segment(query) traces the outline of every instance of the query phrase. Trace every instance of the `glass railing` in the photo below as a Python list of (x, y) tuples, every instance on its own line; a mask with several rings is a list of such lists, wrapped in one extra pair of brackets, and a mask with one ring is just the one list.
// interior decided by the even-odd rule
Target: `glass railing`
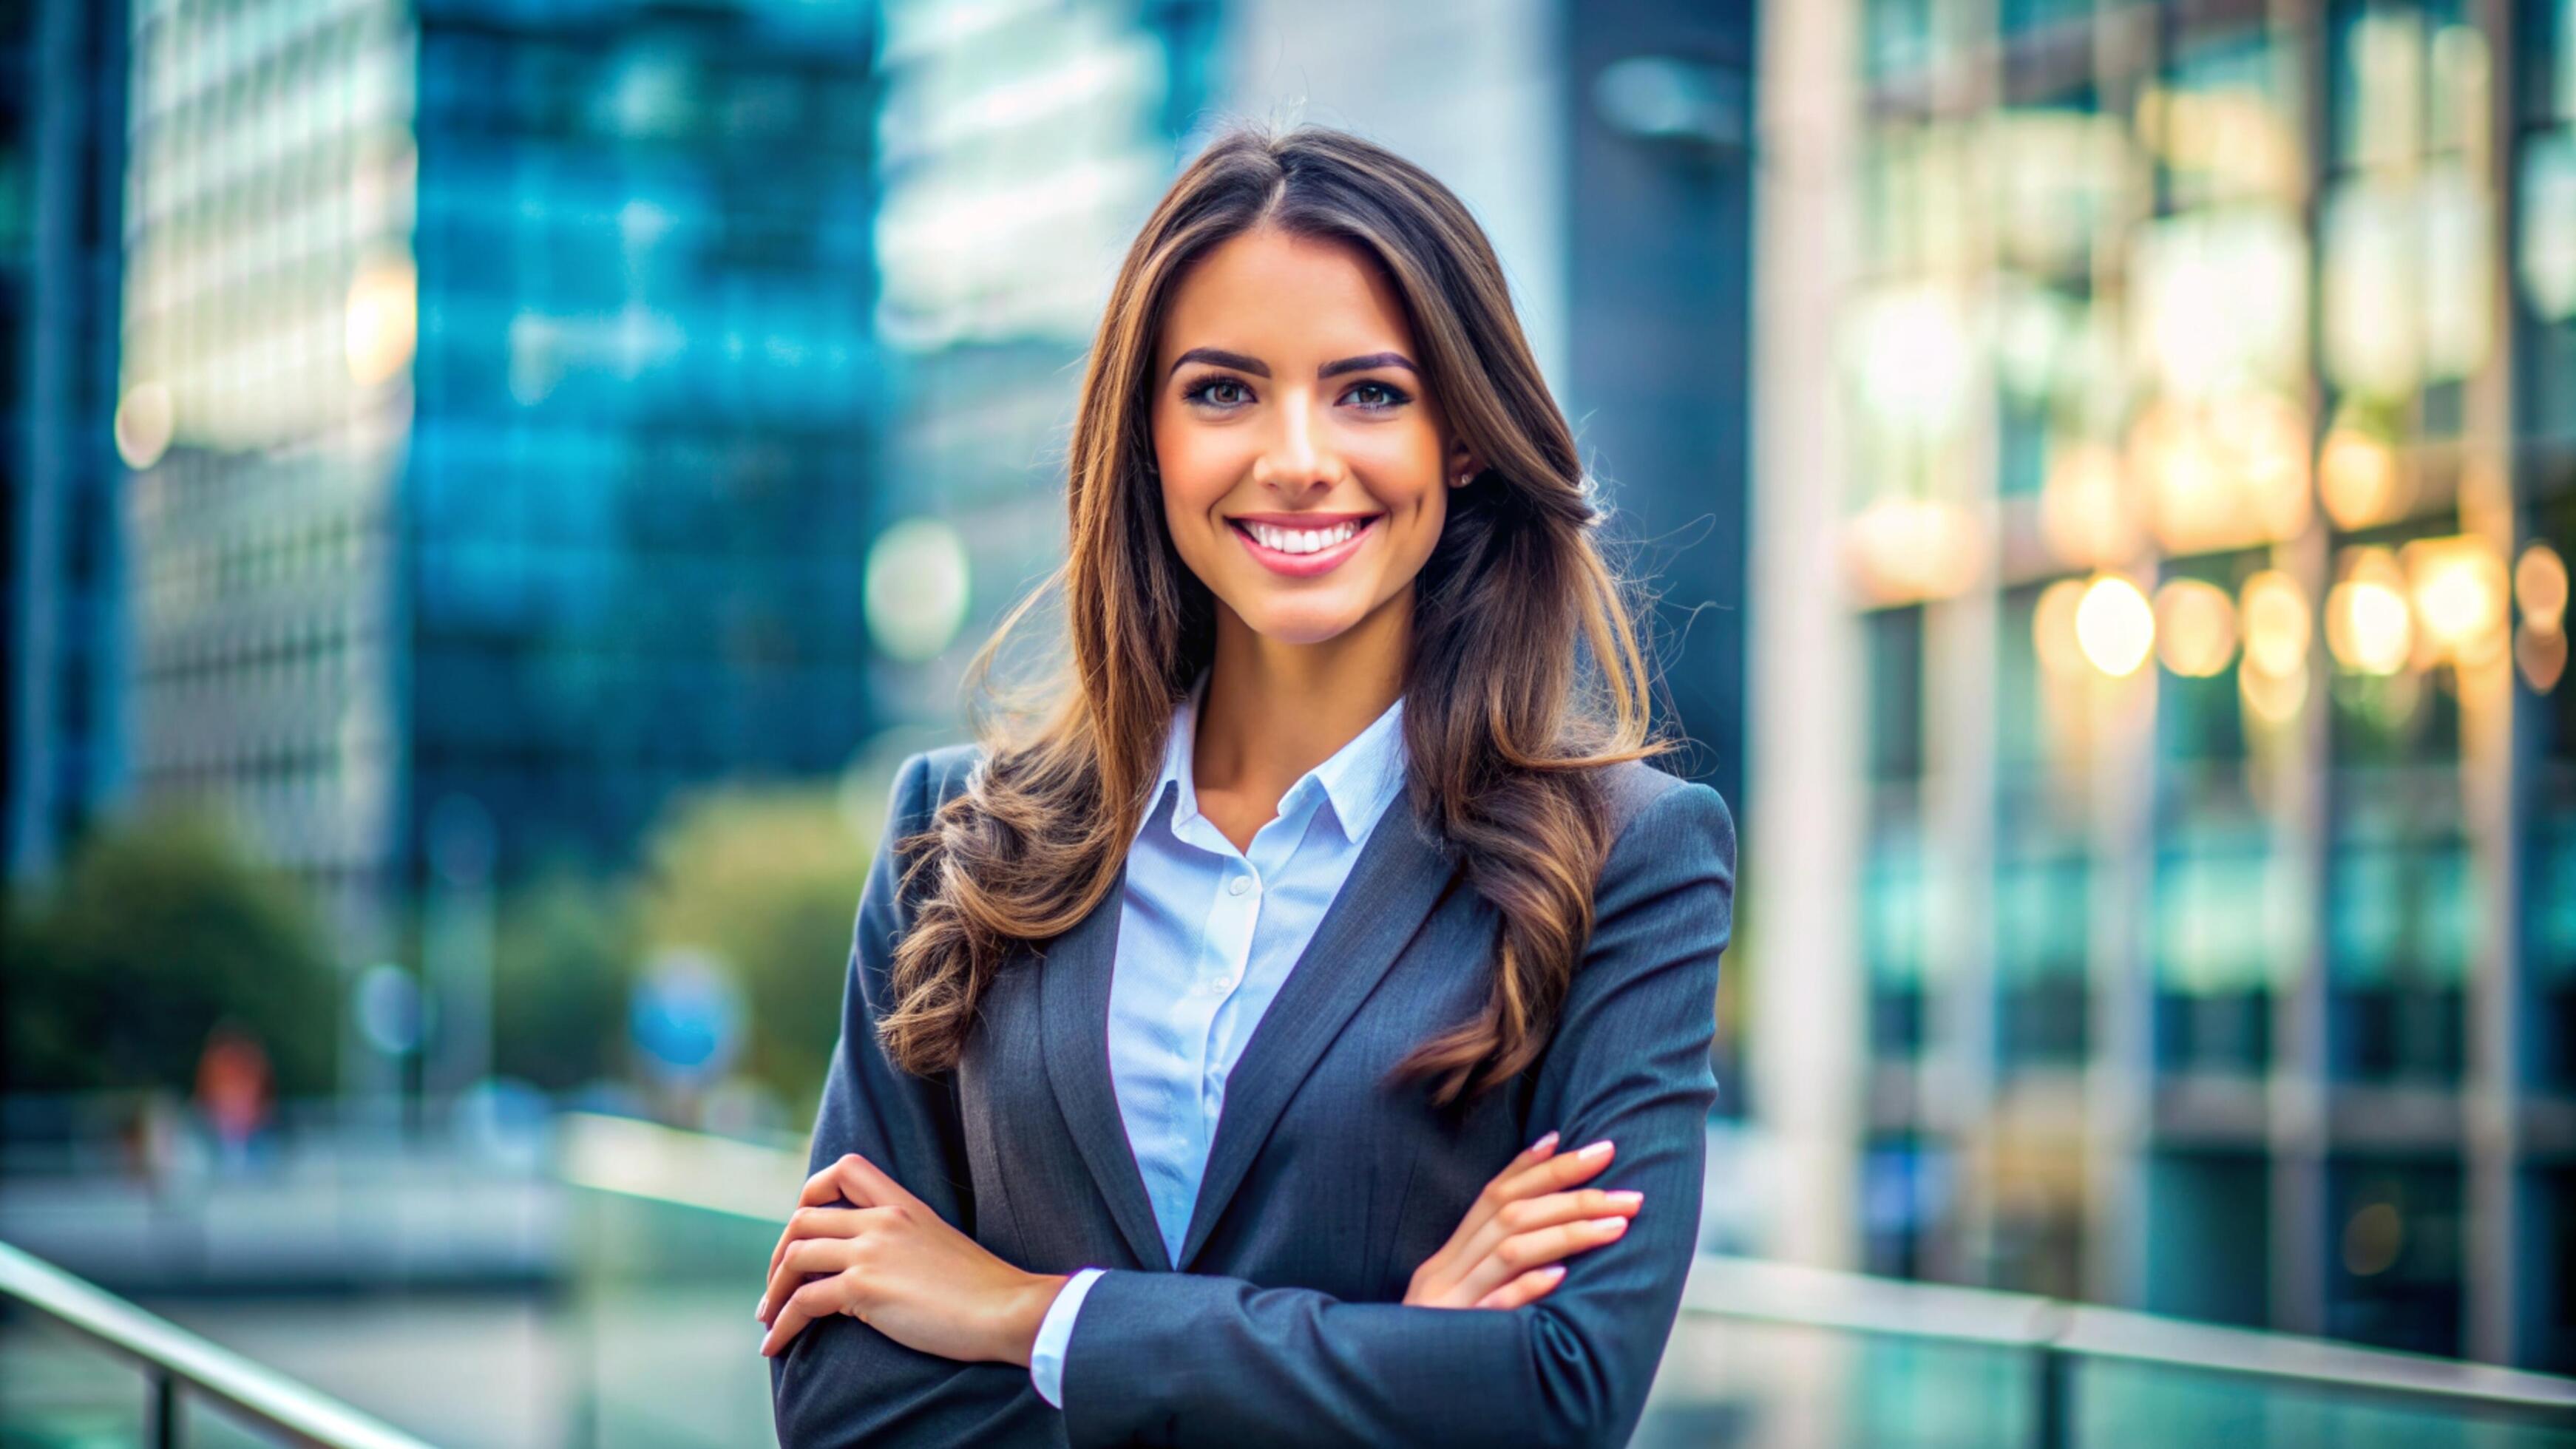
[[(1698, 1260), (1646, 1415), (1633, 1442), (1640, 1449), (1743, 1443), (1831, 1446), (2305, 1446), (2506, 1449), (2576, 1446), (2576, 1380), (1997, 1292), (1905, 1282), (1711, 1254)], [(587, 1378), (581, 1398), (593, 1443), (648, 1446), (767, 1442), (771, 1424), (761, 1326), (752, 1317), (770, 1248), (803, 1179), (803, 1152), (710, 1138), (616, 1118), (572, 1113), (559, 1120), (562, 1176), (573, 1189), (578, 1258), (571, 1316)]]
[(428, 1449), (422, 1442), (262, 1365), (178, 1327), (15, 1247), (0, 1243), (0, 1443), (13, 1449), (58, 1446), (148, 1445), (156, 1449), (266, 1443), (318, 1446), (322, 1449)]

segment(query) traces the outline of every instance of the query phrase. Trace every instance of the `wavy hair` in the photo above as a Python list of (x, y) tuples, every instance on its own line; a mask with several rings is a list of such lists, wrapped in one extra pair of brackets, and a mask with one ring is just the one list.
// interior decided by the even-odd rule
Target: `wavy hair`
[[(1390, 151), (1338, 129), (1235, 123), (1190, 161), (1125, 254), (1086, 365), (1067, 455), (1068, 557), (1003, 620), (968, 668), (982, 763), (926, 828), (895, 843), (919, 906), (894, 958), (880, 1041), (896, 1065), (920, 1075), (954, 1068), (983, 993), (1014, 947), (1058, 937), (1103, 903), (1141, 821), (1175, 708), (1214, 650), (1214, 597), (1180, 559), (1163, 519), (1150, 427), (1151, 367), (1169, 297), (1194, 261), (1220, 242), (1258, 227), (1354, 244), (1376, 260), (1407, 308), (1426, 385), (1485, 468), (1451, 496), (1442, 534), (1414, 583), (1414, 626), (1404, 687), (1409, 799), (1501, 919), (1491, 989), (1478, 1012), (1419, 1045), (1395, 1068), (1394, 1079), (1427, 1079), (1442, 1108), (1508, 1081), (1539, 1058), (1593, 929), (1593, 886), (1609, 846), (1599, 770), (1680, 747), (1650, 728), (1650, 680), (1622, 580), (1594, 541), (1604, 513), (1511, 307), (1505, 275), (1480, 227), (1447, 186)], [(1066, 666), (1005, 718), (986, 710), (993, 661), (1003, 642), (1050, 590), (1062, 596)]]

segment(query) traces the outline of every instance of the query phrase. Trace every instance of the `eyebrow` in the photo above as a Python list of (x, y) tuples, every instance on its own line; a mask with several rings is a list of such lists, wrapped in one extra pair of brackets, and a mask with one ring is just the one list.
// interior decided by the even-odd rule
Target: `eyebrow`
[[(1172, 365), (1171, 373), (1177, 373), (1182, 366), (1195, 361), (1230, 368), (1265, 378), (1272, 376), (1266, 363), (1247, 355), (1210, 347), (1198, 347), (1185, 352)], [(1322, 364), (1317, 370), (1317, 379), (1325, 379), (1345, 373), (1380, 368), (1399, 368), (1420, 375), (1414, 364), (1400, 353), (1387, 351), (1340, 359)]]

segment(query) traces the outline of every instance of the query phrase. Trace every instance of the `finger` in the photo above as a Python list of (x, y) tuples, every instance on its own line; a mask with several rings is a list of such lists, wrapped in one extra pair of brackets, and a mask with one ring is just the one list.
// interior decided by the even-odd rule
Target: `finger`
[(1490, 1179), (1452, 1236), (1451, 1244), (1462, 1243), (1510, 1198), (1505, 1185), (1527, 1170), (1553, 1157), (1559, 1144), (1559, 1133), (1551, 1130), (1517, 1155)]
[(773, 1273), (792, 1244), (803, 1239), (819, 1237), (848, 1237), (857, 1234), (863, 1221), (857, 1214), (863, 1210), (842, 1208), (801, 1207), (792, 1214), (773, 1251), (769, 1266)]
[(839, 1273), (852, 1266), (851, 1240), (845, 1238), (807, 1238), (792, 1244), (772, 1271), (755, 1316), (764, 1323), (771, 1321), (779, 1305), (807, 1280), (817, 1275)]
[(1479, 1309), (1512, 1309), (1535, 1301), (1553, 1289), (1562, 1279), (1566, 1270), (1561, 1264), (1529, 1271), (1487, 1294), (1472, 1306)]
[(1506, 1205), (1467, 1248), (1463, 1258), (1471, 1263), (1490, 1253), (1497, 1244), (1511, 1236), (1579, 1221), (1617, 1217), (1632, 1217), (1642, 1208), (1642, 1192), (1582, 1189), (1530, 1198)]
[[(834, 1207), (846, 1198), (852, 1207), (876, 1207), (883, 1202), (885, 1186), (894, 1186), (894, 1179), (858, 1153), (843, 1153), (840, 1157), (809, 1178), (799, 1203), (807, 1207)], [(903, 1192), (897, 1185), (893, 1192)]]
[(1615, 1241), (1628, 1228), (1628, 1217), (1608, 1217), (1550, 1227), (1508, 1237), (1475, 1265), (1461, 1281), (1458, 1294), (1472, 1302), (1506, 1282), (1534, 1268), (1556, 1263), (1577, 1253)]
[(774, 1356), (816, 1319), (843, 1310), (848, 1298), (843, 1277), (836, 1276), (817, 1280), (798, 1289), (786, 1299), (760, 1348), (764, 1357)]
[(1518, 1200), (1572, 1187), (1593, 1177), (1608, 1166), (1615, 1156), (1615, 1145), (1605, 1138), (1569, 1153), (1558, 1154), (1520, 1170), (1499, 1186), (1504, 1200)]

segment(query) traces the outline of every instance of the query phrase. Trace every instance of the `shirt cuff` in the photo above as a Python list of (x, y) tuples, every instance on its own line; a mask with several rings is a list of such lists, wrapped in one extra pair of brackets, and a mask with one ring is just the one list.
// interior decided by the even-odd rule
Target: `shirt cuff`
[(1093, 1266), (1076, 1272), (1056, 1297), (1043, 1318), (1032, 1349), (1030, 1372), (1036, 1391), (1050, 1406), (1062, 1409), (1061, 1384), (1065, 1354), (1081, 1302), (1104, 1271)]

